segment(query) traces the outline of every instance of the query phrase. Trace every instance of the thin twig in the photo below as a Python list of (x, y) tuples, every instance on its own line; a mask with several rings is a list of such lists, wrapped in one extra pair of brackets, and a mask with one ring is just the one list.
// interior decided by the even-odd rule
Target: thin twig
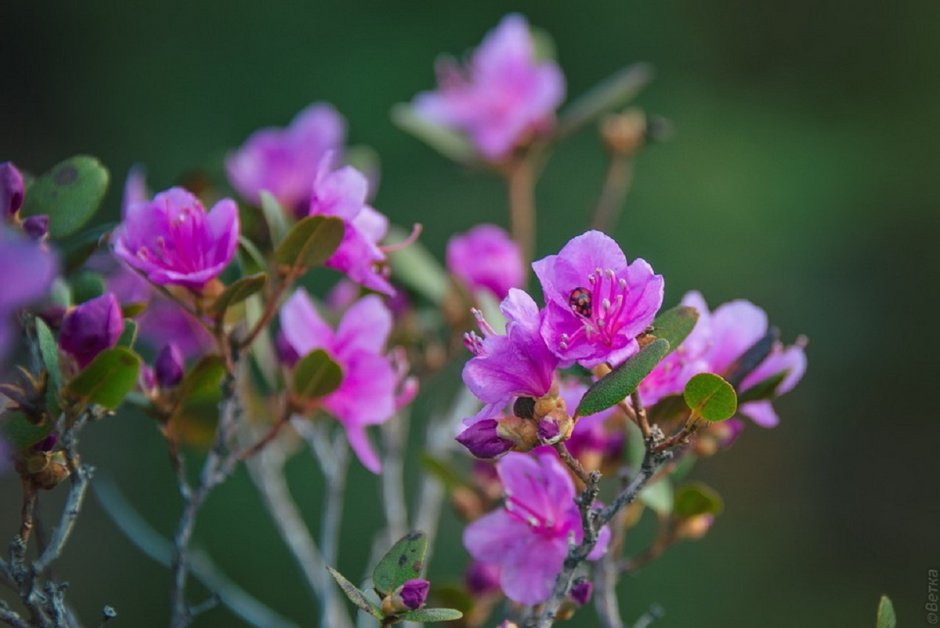
[(603, 187), (595, 208), (591, 225), (595, 230), (608, 231), (615, 227), (625, 200), (629, 192), (633, 178), (632, 160), (623, 155), (612, 153), (610, 157)]
[(527, 270), (534, 256), (536, 232), (536, 205), (535, 201), (536, 169), (535, 156), (531, 152), (510, 166), (507, 173), (508, 195), (510, 218), (510, 229), (513, 240), (519, 245), (523, 255), (524, 266)]
[(408, 516), (406, 500), (404, 492), (404, 450), (407, 443), (408, 423), (408, 416), (406, 412), (400, 412), (382, 425), (381, 429), (384, 445), (383, 469), (380, 478), (386, 523), (385, 540), (388, 547), (408, 532)]
[[(100, 505), (125, 537), (147, 556), (159, 564), (170, 568), (174, 549), (171, 542), (156, 531), (125, 498), (111, 478), (102, 476), (93, 484), (93, 491)], [(219, 601), (237, 616), (250, 625), (290, 628), (296, 625), (263, 604), (226, 577), (206, 554), (190, 549), (188, 559), (193, 576), (218, 597)]]
[(15, 628), (30, 628), (30, 624), (22, 618), (15, 612), (9, 608), (5, 602), (0, 601), (0, 621)]

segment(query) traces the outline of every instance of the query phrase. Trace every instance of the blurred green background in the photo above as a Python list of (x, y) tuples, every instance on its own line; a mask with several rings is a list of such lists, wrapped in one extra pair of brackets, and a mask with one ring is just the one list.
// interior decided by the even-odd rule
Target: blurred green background
[[(37, 173), (74, 152), (97, 154), (113, 173), (107, 211), (116, 216), (121, 181), (131, 163), (144, 163), (154, 188), (166, 188), (184, 171), (214, 163), (258, 126), (283, 125), (308, 102), (322, 99), (334, 103), (348, 118), (351, 142), (372, 144), (382, 157), (382, 185), (375, 205), (401, 224), (424, 223), (426, 245), (441, 255), (447, 236), (481, 221), (507, 222), (500, 182), (453, 166), (389, 123), (389, 107), (433, 85), (432, 60), (441, 52), (459, 53), (474, 45), (507, 11), (518, 10), (552, 34), (573, 96), (627, 63), (643, 59), (656, 66), (657, 78), (638, 103), (674, 121), (676, 136), (642, 155), (624, 219), (614, 234), (630, 257), (643, 256), (666, 276), (668, 304), (695, 287), (714, 304), (742, 295), (765, 307), (786, 338), (808, 334), (810, 368), (802, 385), (778, 404), (783, 423), (772, 432), (750, 426), (734, 449), (699, 466), (696, 474), (725, 494), (727, 508), (705, 541), (680, 545), (620, 588), (624, 617), (634, 619), (655, 602), (667, 612), (655, 626), (872, 626), (879, 594), (892, 595), (903, 627), (924, 624), (928, 568), (940, 568), (940, 506), (937, 411), (928, 394), (936, 385), (938, 236), (940, 232), (940, 4), (928, 1), (865, 3), (831, 0), (515, 3), (487, 2), (7, 2), (0, 4), (0, 156)], [(274, 608), (307, 626), (316, 624), (316, 609), (244, 474), (216, 491), (200, 519), (196, 539), (234, 579)], [(71, 583), (69, 596), (90, 626), (105, 603), (119, 610), (116, 626), (158, 626), (166, 624), (168, 574), (132, 548), (91, 499), (60, 570)], [(129, 414), (86, 430), (84, 457), (117, 481), (136, 507), (162, 532), (169, 534), (181, 508), (161, 439), (147, 419)], [(595, 134), (586, 131), (557, 152), (539, 185), (539, 254), (550, 253), (585, 228), (603, 174), (604, 158)], [(350, 574), (362, 573), (376, 526), (376, 481), (359, 468), (352, 479), (339, 568)], [(456, 520), (449, 514), (430, 573), (436, 581), (458, 578), (465, 561)], [(308, 518), (318, 520), (321, 486), (313, 462), (300, 457), (290, 465), (292, 486)], [(0, 539), (14, 535), (19, 486), (14, 477), (0, 479)], [(200, 626), (239, 625), (223, 608), (200, 617)], [(418, 420), (441, 403), (430, 394), (417, 401)], [(577, 616), (574, 625), (593, 625), (588, 612)]]

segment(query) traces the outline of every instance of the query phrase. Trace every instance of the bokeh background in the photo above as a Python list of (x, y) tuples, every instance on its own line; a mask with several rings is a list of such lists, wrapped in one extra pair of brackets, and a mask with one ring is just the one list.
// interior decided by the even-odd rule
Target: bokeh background
[[(657, 79), (638, 101), (646, 110), (672, 119), (676, 136), (644, 153), (617, 237), (630, 257), (643, 256), (667, 277), (667, 303), (696, 287), (714, 304), (742, 295), (765, 307), (786, 338), (808, 334), (810, 367), (802, 386), (777, 404), (784, 421), (772, 432), (750, 427), (735, 447), (696, 469), (698, 476), (724, 493), (727, 508), (705, 541), (681, 545), (621, 586), (624, 617), (636, 618), (653, 602), (667, 611), (657, 626), (872, 626), (879, 594), (892, 595), (903, 627), (924, 624), (928, 568), (940, 568), (940, 511), (936, 379), (940, 197), (940, 4), (928, 1), (866, 3), (810, 0), (549, 3), (480, 1), (474, 2), (7, 2), (0, 4), (0, 157), (37, 172), (76, 152), (96, 154), (113, 172), (106, 213), (116, 216), (121, 181), (131, 163), (145, 163), (154, 188), (168, 187), (186, 170), (210, 167), (260, 125), (282, 125), (311, 100), (328, 100), (346, 114), (352, 142), (370, 144), (382, 155), (382, 185), (375, 204), (400, 224), (424, 223), (426, 245), (441, 255), (448, 235), (482, 221), (507, 222), (501, 183), (454, 166), (390, 124), (389, 108), (433, 84), (432, 61), (441, 52), (459, 53), (474, 45), (507, 11), (518, 10), (552, 34), (573, 96), (627, 63), (644, 59), (656, 67)], [(199, 523), (196, 539), (235, 580), (270, 605), (304, 625), (316, 625), (316, 608), (243, 473), (215, 492)], [(166, 625), (168, 574), (133, 548), (91, 499), (60, 569), (71, 582), (70, 597), (90, 626), (105, 603), (118, 608), (120, 626)], [(127, 413), (87, 430), (84, 455), (117, 482), (138, 510), (163, 533), (172, 531), (180, 506), (161, 439), (146, 418)], [(556, 152), (539, 187), (538, 252), (547, 254), (584, 229), (603, 174), (604, 158), (595, 133), (585, 132)], [(341, 571), (361, 574), (378, 521), (375, 480), (359, 469), (353, 474), (340, 561)], [(459, 542), (460, 524), (448, 514), (430, 574), (438, 581), (458, 578), (466, 559)], [(289, 466), (291, 483), (307, 516), (316, 521), (321, 488), (313, 463), (300, 457)], [(0, 478), (0, 538), (13, 537), (19, 499), (16, 478)], [(200, 626), (239, 625), (223, 608), (200, 617)], [(416, 421), (438, 406), (433, 394), (419, 398)], [(585, 612), (573, 624), (594, 625)], [(412, 459), (409, 478), (421, 472)]]

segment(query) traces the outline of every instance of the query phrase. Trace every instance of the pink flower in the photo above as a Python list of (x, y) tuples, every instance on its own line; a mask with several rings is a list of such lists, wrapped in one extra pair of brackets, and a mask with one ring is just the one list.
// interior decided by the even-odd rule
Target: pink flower
[(699, 318), (689, 336), (652, 371), (641, 383), (639, 387), (640, 397), (645, 405), (652, 406), (667, 396), (681, 394), (689, 380), (695, 375), (709, 370), (708, 352), (712, 345), (711, 322), (707, 305), (699, 292), (692, 291), (686, 294), (681, 301), (681, 305), (693, 307), (699, 312)]
[(175, 284), (198, 290), (221, 273), (234, 257), (239, 233), (238, 209), (231, 199), (222, 199), (207, 213), (201, 202), (187, 190), (176, 187), (156, 195), (152, 202), (132, 202), (126, 209), (123, 222), (114, 232), (114, 254), (131, 267), (145, 274), (151, 282), (162, 285)]
[(440, 60), (437, 70), (439, 87), (437, 91), (419, 94), (414, 101), (415, 111), (430, 122), (454, 129), (467, 135), (486, 159), (494, 160), (502, 158), (531, 133), (543, 133), (554, 124), (554, 112), (565, 96), (565, 81), (560, 69), (553, 61), (537, 61), (532, 37), (524, 17), (514, 14), (505, 17), (495, 29), (488, 34), (465, 67), (461, 68), (451, 59)]
[(244, 199), (255, 205), (260, 205), (260, 192), (266, 190), (275, 197), (282, 206), (295, 212), (303, 209), (310, 197), (310, 183), (315, 177), (319, 163), (328, 152), (341, 150), (345, 136), (345, 120), (330, 104), (314, 103), (299, 113), (287, 128), (267, 128), (255, 131), (238, 150), (230, 153), (226, 159), (226, 169), (230, 183)]
[(47, 249), (0, 224), (0, 266), (6, 274), (7, 278), (0, 293), (0, 362), (4, 359), (15, 336), (11, 323), (12, 317), (20, 308), (45, 296), (58, 271), (58, 263), (55, 255)]
[(505, 334), (497, 334), (477, 312), (478, 322), (484, 335), (483, 339), (472, 332), (466, 335), (466, 344), (475, 355), (463, 368), (463, 380), (473, 394), (487, 405), (470, 422), (493, 417), (501, 412), (515, 397), (522, 396), (539, 398), (549, 392), (558, 360), (546, 345), (540, 333), (541, 315), (533, 299), (521, 290), (513, 288), (502, 302), (500, 308), (507, 321)]
[[(740, 387), (742, 391), (746, 391), (750, 388), (768, 378), (785, 374), (775, 390), (775, 397), (779, 397), (793, 389), (803, 376), (807, 367), (807, 361), (804, 349), (806, 339), (800, 338), (797, 343), (785, 348), (782, 343), (776, 342), (770, 354), (757, 368), (744, 378)], [(740, 411), (762, 427), (774, 427), (780, 422), (770, 400), (759, 400), (742, 404)]]
[(68, 310), (62, 322), (59, 342), (61, 348), (74, 357), (81, 369), (88, 364), (100, 353), (116, 344), (124, 329), (124, 320), (118, 301), (113, 293), (108, 292)]
[(381, 470), (381, 464), (367, 437), (366, 426), (385, 423), (400, 406), (397, 396), (404, 381), (400, 370), (383, 351), (392, 325), (392, 315), (377, 295), (371, 295), (361, 298), (347, 310), (334, 331), (319, 315), (306, 291), (299, 288), (281, 308), (280, 317), (281, 329), (288, 345), (301, 357), (317, 349), (323, 349), (342, 368), (343, 378), (340, 387), (322, 399), (322, 407), (340, 421), (346, 432), (350, 444), (364, 466), (376, 474)]
[(547, 302), (541, 333), (549, 348), (567, 365), (577, 362), (588, 369), (604, 362), (617, 366), (640, 350), (636, 338), (652, 323), (662, 303), (664, 283), (661, 275), (655, 275), (650, 265), (640, 258), (628, 265), (625, 255), (615, 241), (599, 231), (590, 231), (568, 242), (557, 255), (548, 256), (532, 264), (541, 285)]
[(326, 266), (343, 272), (353, 281), (372, 290), (393, 296), (395, 292), (383, 273), (386, 256), (379, 243), (388, 231), (388, 219), (366, 203), (368, 188), (366, 177), (352, 166), (346, 166), (334, 171), (331, 166), (331, 157), (328, 155), (322, 159), (313, 185), (309, 209), (309, 215), (335, 216), (342, 219), (346, 227), (344, 237), (340, 246), (327, 262)]
[[(508, 598), (520, 604), (531, 605), (545, 601), (550, 595), (555, 578), (560, 571), (567, 553), (569, 536), (573, 535), (577, 543), (584, 537), (579, 512), (574, 502), (575, 489), (570, 475), (552, 452), (533, 455), (509, 453), (496, 465), (505, 493), (505, 505), (471, 523), (464, 531), (463, 542), (474, 560), (499, 567), (500, 586)], [(606, 527), (601, 530), (597, 544), (588, 558), (595, 561), (605, 553), (609, 539), (609, 531)]]
[(475, 227), (464, 233), (453, 236), (448, 242), (446, 250), (446, 259), (448, 270), (462, 282), (471, 292), (482, 289), (488, 290), (499, 299), (505, 298), (511, 288), (521, 288), (524, 282), (525, 270), (521, 252), (518, 246), (503, 229), (495, 225), (483, 224)]

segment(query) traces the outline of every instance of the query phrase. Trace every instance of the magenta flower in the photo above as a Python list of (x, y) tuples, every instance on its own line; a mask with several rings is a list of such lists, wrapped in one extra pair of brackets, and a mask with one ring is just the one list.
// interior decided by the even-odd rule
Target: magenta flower
[(400, 598), (403, 606), (409, 610), (415, 610), (425, 605), (430, 588), (430, 582), (421, 578), (408, 580), (396, 590), (395, 594)]
[[(746, 391), (753, 386), (768, 378), (783, 374), (783, 378), (775, 390), (775, 396), (778, 397), (792, 390), (801, 379), (807, 367), (807, 361), (804, 349), (806, 339), (800, 338), (797, 343), (786, 348), (779, 342), (775, 343), (771, 353), (757, 368), (744, 378), (740, 387), (742, 391)], [(763, 427), (775, 427), (779, 422), (779, 418), (774, 410), (770, 400), (762, 400), (743, 403), (739, 411)]]
[[(545, 601), (550, 595), (555, 578), (561, 569), (568, 549), (568, 539), (572, 534), (578, 543), (583, 537), (579, 511), (574, 502), (575, 490), (572, 478), (553, 453), (546, 452), (533, 456), (511, 452), (496, 465), (505, 494), (505, 505), (471, 523), (464, 531), (463, 542), (474, 560), (499, 567), (500, 586), (508, 598), (520, 604), (531, 605)], [(601, 530), (597, 544), (588, 558), (595, 561), (605, 553), (609, 539), (609, 531), (606, 527)]]
[(560, 69), (554, 62), (537, 60), (533, 40), (525, 17), (513, 14), (505, 17), (495, 29), (489, 32), (464, 69), (450, 58), (439, 61), (437, 69), (439, 87), (437, 91), (419, 94), (413, 102), (417, 114), (431, 122), (466, 134), (485, 158), (491, 160), (501, 159), (531, 134), (544, 133), (554, 125), (554, 111), (565, 97), (565, 81)]
[(557, 255), (549, 256), (533, 263), (533, 269), (541, 283), (547, 304), (541, 331), (546, 343), (566, 366), (576, 362), (587, 368), (603, 363), (618, 365), (640, 350), (636, 338), (652, 323), (662, 303), (664, 284), (662, 276), (654, 273), (650, 265), (640, 258), (629, 265), (623, 252), (614, 240), (599, 231), (589, 231), (568, 242)]
[(162, 388), (172, 388), (182, 381), (184, 374), (185, 363), (183, 355), (181, 351), (175, 343), (170, 342), (163, 347), (157, 356), (153, 367), (155, 380)]
[(24, 181), (22, 175), (15, 165), (11, 162), (0, 163), (0, 216), (11, 216), (17, 213), (22, 205), (24, 196)]
[(455, 439), (468, 450), (474, 457), (482, 459), (491, 459), (496, 458), (510, 451), (516, 443), (499, 435), (499, 422), (494, 419), (484, 419), (467, 426)]
[(640, 397), (646, 406), (651, 406), (667, 396), (681, 394), (689, 380), (695, 375), (709, 370), (710, 366), (707, 354), (712, 345), (711, 322), (708, 307), (700, 293), (694, 291), (686, 294), (681, 301), (681, 305), (693, 307), (699, 312), (699, 318), (689, 336), (652, 371), (641, 383), (639, 387)]
[(379, 243), (388, 231), (388, 219), (366, 203), (368, 183), (364, 175), (353, 167), (346, 166), (334, 171), (331, 167), (331, 155), (322, 158), (313, 186), (309, 210), (310, 215), (334, 216), (342, 219), (345, 225), (345, 234), (340, 246), (327, 262), (326, 266), (343, 272), (353, 281), (365, 287), (392, 296), (395, 292), (383, 272), (386, 256)]
[(127, 207), (122, 224), (114, 231), (114, 254), (131, 267), (146, 275), (151, 282), (162, 285), (173, 284), (199, 290), (220, 274), (233, 258), (239, 235), (239, 223), (237, 205), (230, 199), (222, 199), (207, 213), (201, 202), (187, 190), (176, 187), (156, 195), (152, 202), (134, 202)]
[(267, 128), (255, 131), (238, 150), (230, 153), (226, 159), (226, 169), (229, 181), (243, 198), (256, 206), (260, 204), (260, 193), (265, 190), (274, 196), (283, 207), (295, 212), (302, 212), (310, 197), (310, 183), (316, 175), (318, 166), (325, 154), (341, 150), (345, 136), (345, 120), (330, 104), (314, 103), (299, 113), (287, 128)]
[(324, 349), (343, 369), (343, 381), (337, 390), (323, 398), (321, 406), (343, 425), (350, 444), (364, 466), (376, 474), (381, 470), (381, 464), (367, 437), (366, 427), (383, 423), (393, 416), (399, 405), (396, 398), (400, 387), (405, 383), (400, 368), (383, 352), (392, 324), (392, 315), (377, 295), (369, 295), (359, 300), (346, 311), (335, 331), (321, 318), (305, 290), (299, 288), (281, 308), (280, 317), (281, 329), (287, 343), (301, 357), (316, 349)]
[(55, 255), (38, 243), (28, 240), (12, 230), (0, 225), (0, 266), (8, 278), (0, 291), (0, 360), (4, 359), (15, 336), (11, 323), (11, 318), (20, 308), (45, 296), (58, 271), (58, 264)]
[(59, 342), (61, 349), (74, 357), (80, 368), (84, 368), (88, 364), (102, 351), (115, 345), (124, 329), (124, 319), (117, 299), (113, 293), (109, 292), (72, 308), (66, 313), (61, 325)]
[(524, 264), (520, 248), (503, 229), (495, 225), (483, 224), (475, 227), (464, 233), (453, 236), (447, 243), (446, 254), (447, 269), (455, 276), (472, 292), (482, 289), (488, 290), (499, 299), (505, 298), (511, 288), (523, 288), (525, 273)]
[(529, 295), (521, 290), (513, 288), (502, 302), (500, 308), (507, 321), (505, 334), (497, 334), (477, 312), (478, 323), (483, 334), (483, 339), (472, 332), (466, 336), (466, 344), (475, 357), (468, 361), (463, 370), (463, 380), (473, 394), (486, 404), (481, 411), (471, 422), (496, 416), (516, 397), (523, 396), (539, 398), (550, 391), (558, 359), (547, 347), (540, 333), (542, 319), (536, 303)]

